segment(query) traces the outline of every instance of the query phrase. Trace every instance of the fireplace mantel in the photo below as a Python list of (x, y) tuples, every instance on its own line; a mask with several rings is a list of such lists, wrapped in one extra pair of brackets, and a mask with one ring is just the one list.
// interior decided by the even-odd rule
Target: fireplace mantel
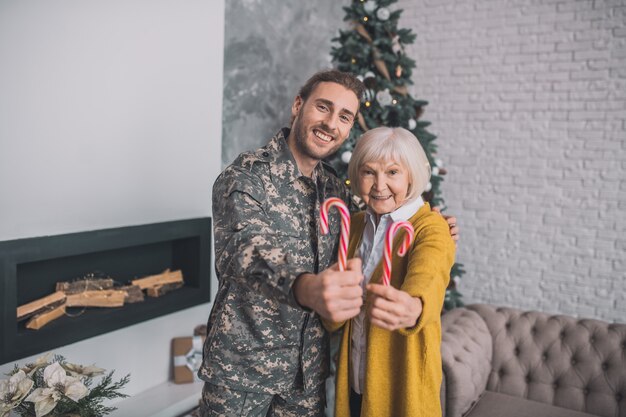
[[(211, 234), (211, 218), (199, 218), (160, 223), (0, 242), (0, 338), (0, 364), (36, 354), (210, 301)], [(94, 272), (101, 272), (124, 284), (133, 279), (162, 272), (166, 268), (182, 270), (185, 282), (184, 287), (158, 298), (146, 297), (145, 301), (118, 308), (91, 308), (74, 317), (62, 317), (37, 330), (26, 329), (23, 322), (18, 323), (16, 311), (18, 306), (52, 293), (57, 281), (71, 281)], [(81, 309), (73, 309), (70, 313)]]

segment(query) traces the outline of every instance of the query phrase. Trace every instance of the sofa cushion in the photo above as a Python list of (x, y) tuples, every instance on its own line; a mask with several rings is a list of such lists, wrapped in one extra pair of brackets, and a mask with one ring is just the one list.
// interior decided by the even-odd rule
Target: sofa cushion
[(504, 394), (486, 391), (470, 413), (464, 415), (464, 417), (597, 417), (594, 415), (576, 411), (530, 400)]
[(584, 320), (562, 315), (553, 315), (531, 311), (525, 312), (509, 308), (486, 305), (474, 305), (467, 308), (477, 312), (485, 321), (493, 339), (493, 354), (492, 367), (486, 390), (501, 393), (601, 416), (626, 416), (626, 324), (612, 324), (595, 320)]
[(484, 320), (476, 312), (462, 308), (458, 308), (450, 311), (442, 316), (442, 344), (441, 348), (444, 378), (444, 385), (441, 393), (444, 416), (451, 417), (460, 416), (472, 407), (486, 387), (492, 362), (492, 339)]

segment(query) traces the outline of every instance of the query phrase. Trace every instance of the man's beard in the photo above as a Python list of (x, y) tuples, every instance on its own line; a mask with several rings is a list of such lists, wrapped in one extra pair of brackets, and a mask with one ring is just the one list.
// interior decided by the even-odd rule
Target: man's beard
[(330, 156), (337, 152), (337, 151), (341, 146), (342, 142), (337, 138), (337, 134), (329, 133), (330, 129), (323, 123), (315, 126), (311, 129), (311, 135), (314, 128), (326, 134), (333, 137), (338, 143), (328, 151), (317, 150), (306, 141), (308, 131), (301, 120), (302, 113), (302, 109), (301, 109), (295, 121), (293, 128), (295, 136), (295, 145), (300, 153), (314, 159), (321, 160)]

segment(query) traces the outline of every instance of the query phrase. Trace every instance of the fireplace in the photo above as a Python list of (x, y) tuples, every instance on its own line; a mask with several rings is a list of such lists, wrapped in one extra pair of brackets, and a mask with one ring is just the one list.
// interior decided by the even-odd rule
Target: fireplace
[[(25, 239), (0, 242), (0, 364), (42, 352), (210, 301), (211, 234), (211, 218), (194, 219)], [(166, 269), (182, 271), (185, 282), (183, 287), (157, 298), (145, 297), (145, 301), (116, 308), (88, 308), (78, 315), (61, 317), (38, 330), (27, 329), (23, 322), (17, 322), (17, 307), (55, 292), (56, 281), (72, 281), (92, 273), (102, 273), (124, 284), (133, 279), (160, 273)], [(67, 313), (79, 312), (83, 309), (71, 309)]]

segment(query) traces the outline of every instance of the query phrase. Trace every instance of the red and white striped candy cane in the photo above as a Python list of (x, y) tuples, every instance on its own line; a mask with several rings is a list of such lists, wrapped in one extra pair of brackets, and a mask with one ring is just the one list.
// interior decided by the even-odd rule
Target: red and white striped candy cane
[(398, 251), (398, 256), (405, 256), (414, 238), (414, 230), (412, 224), (407, 221), (399, 221), (393, 223), (389, 228), (386, 233), (384, 252), (384, 264), (383, 279), (382, 277), (383, 284), (389, 286), (391, 278), (391, 262), (393, 246), (393, 239), (399, 229), (405, 229), (406, 235), (401, 246)]
[(329, 234), (328, 212), (333, 205), (339, 210), (341, 217), (341, 228), (340, 241), (338, 255), (339, 271), (345, 271), (347, 263), (347, 255), (350, 225), (350, 214), (348, 209), (344, 202), (340, 199), (335, 197), (331, 197), (324, 201), (320, 210), (320, 226), (322, 234)]

